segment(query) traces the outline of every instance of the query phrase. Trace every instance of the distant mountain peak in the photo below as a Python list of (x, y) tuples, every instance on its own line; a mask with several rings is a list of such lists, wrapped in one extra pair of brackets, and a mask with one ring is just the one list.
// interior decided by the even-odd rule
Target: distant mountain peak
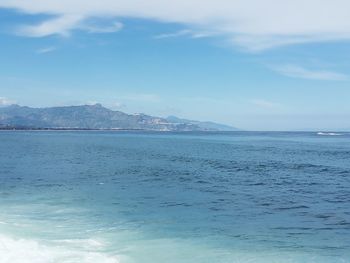
[(33, 108), (24, 106), (14, 105), (0, 108), (0, 127), (14, 127), (42, 129), (67, 129), (71, 128), (78, 129), (135, 129), (161, 131), (210, 131), (233, 130), (236, 128), (224, 125), (208, 122), (202, 122), (183, 119), (172, 116), (165, 118), (151, 116), (142, 113), (136, 114), (129, 114), (118, 111), (114, 111), (105, 107), (99, 103), (89, 105), (67, 106), (42, 108)]

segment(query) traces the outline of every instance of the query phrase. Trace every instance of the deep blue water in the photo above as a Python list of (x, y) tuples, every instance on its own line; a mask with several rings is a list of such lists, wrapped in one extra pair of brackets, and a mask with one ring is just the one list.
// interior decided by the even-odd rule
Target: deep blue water
[(310, 133), (244, 132), (222, 133), (178, 133), (106, 132), (12, 132), (2, 131), (0, 138), (0, 262), (70, 263), (75, 262), (153, 262), (218, 262), (226, 263), (315, 262), (319, 263), (350, 262), (350, 134), (333, 135)]

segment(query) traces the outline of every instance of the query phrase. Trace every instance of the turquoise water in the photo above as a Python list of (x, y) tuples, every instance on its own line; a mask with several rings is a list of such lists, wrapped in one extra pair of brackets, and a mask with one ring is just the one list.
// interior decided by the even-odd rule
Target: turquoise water
[(186, 133), (96, 132), (23, 132), (0, 132), (0, 262), (71, 263), (75, 262), (142, 263), (174, 262), (263, 263), (313, 262), (317, 263), (350, 262), (350, 134), (286, 133), (262, 133), (244, 132), (222, 133)]

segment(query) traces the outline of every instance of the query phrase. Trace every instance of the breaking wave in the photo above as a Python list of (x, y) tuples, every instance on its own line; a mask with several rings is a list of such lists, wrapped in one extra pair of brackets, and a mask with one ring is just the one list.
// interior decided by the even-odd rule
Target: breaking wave
[[(74, 263), (78, 262), (85, 263), (117, 263), (121, 262), (117, 258), (98, 251), (103, 244), (95, 240), (64, 240), (51, 245), (43, 244), (35, 240), (19, 238), (15, 238), (4, 235), (0, 235), (0, 262), (5, 263)], [(64, 243), (70, 244), (69, 247)], [(74, 246), (70, 246), (73, 242)]]

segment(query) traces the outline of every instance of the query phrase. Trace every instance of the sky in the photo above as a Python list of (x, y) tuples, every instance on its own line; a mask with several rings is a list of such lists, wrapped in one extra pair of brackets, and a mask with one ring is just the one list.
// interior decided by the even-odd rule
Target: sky
[(15, 104), (37, 107), (76, 105), (100, 103), (109, 108), (130, 113), (143, 113), (164, 117), (171, 115), (190, 119), (215, 121), (247, 130), (350, 130), (350, 2), (346, 0), (186, 0), (102, 0), (96, 1), (70, 0), (0, 0), (0, 107)]

